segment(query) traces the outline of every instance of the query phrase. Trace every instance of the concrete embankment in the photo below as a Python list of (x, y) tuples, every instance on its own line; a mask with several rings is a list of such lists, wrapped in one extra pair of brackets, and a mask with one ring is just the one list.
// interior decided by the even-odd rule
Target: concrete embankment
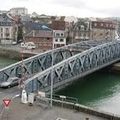
[(23, 53), (23, 58), (27, 58), (37, 54), (29, 52), (22, 52), (19, 50), (18, 50), (7, 48), (0, 47), (0, 56), (13, 59), (19, 60), (23, 59), (21, 58)]
[(120, 62), (113, 64), (111, 68), (112, 71), (116, 72), (120, 72)]
[(100, 110), (96, 110), (92, 108), (79, 104), (75, 103), (67, 102), (63, 101), (65, 102), (59, 100), (55, 100), (54, 98), (53, 103), (56, 105), (62, 105), (64, 107), (72, 109), (75, 109), (76, 111), (85, 113), (96, 116), (110, 120), (120, 120), (120, 116), (110, 113), (101, 111)]

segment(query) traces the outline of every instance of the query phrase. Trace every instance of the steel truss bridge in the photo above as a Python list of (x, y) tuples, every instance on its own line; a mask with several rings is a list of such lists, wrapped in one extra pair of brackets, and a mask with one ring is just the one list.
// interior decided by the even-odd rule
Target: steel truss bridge
[(27, 92), (34, 92), (39, 90), (43, 91), (48, 92), (50, 91), (51, 81), (51, 75), (53, 79), (53, 85), (54, 91), (57, 90), (61, 89), (66, 86), (78, 79), (100, 69), (120, 60), (120, 41), (102, 41), (90, 40), (88, 41), (82, 41), (78, 43), (73, 44), (45, 52), (16, 63), (9, 66), (5, 68), (0, 70), (0, 82), (5, 81), (10, 77), (12, 77), (16, 76), (20, 77), (23, 75), (29, 77), (25, 82)]

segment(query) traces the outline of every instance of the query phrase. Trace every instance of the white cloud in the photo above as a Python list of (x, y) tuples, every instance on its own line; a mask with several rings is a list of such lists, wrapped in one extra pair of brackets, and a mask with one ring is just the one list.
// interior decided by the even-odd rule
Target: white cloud
[(0, 4), (0, 9), (8, 10), (9, 9), (13, 7), (24, 7), (28, 8), (28, 9), (30, 13), (34, 12), (34, 11), (39, 13), (40, 14), (44, 14), (61, 15), (65, 15), (67, 16), (72, 15), (82, 17), (89, 16), (87, 17), (94, 16), (98, 17), (113, 16), (120, 16), (119, 14), (120, 8), (120, 0), (3, 0), (5, 1), (1, 0), (0, 1), (3, 4)]

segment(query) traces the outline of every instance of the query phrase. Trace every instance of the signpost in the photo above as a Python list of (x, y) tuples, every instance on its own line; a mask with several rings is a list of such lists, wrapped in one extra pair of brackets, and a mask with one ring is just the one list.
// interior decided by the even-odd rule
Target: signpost
[(3, 104), (4, 102), (5, 107), (9, 107), (11, 100), (9, 99), (3, 99)]
[(3, 104), (4, 102), (5, 109), (2, 110), (4, 110), (2, 114), (2, 119), (4, 119), (8, 120), (8, 116), (9, 104), (10, 106), (11, 99), (3, 99)]

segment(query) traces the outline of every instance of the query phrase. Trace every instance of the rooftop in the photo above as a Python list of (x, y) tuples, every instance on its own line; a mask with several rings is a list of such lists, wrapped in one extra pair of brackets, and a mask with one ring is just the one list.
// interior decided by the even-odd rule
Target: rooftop
[(0, 26), (11, 26), (12, 24), (12, 20), (5, 14), (0, 14)]
[(36, 30), (40, 30), (51, 31), (52, 29), (47, 26), (49, 25), (45, 24), (38, 23), (32, 22), (25, 22), (24, 25), (26, 29), (29, 28), (27, 29)]

